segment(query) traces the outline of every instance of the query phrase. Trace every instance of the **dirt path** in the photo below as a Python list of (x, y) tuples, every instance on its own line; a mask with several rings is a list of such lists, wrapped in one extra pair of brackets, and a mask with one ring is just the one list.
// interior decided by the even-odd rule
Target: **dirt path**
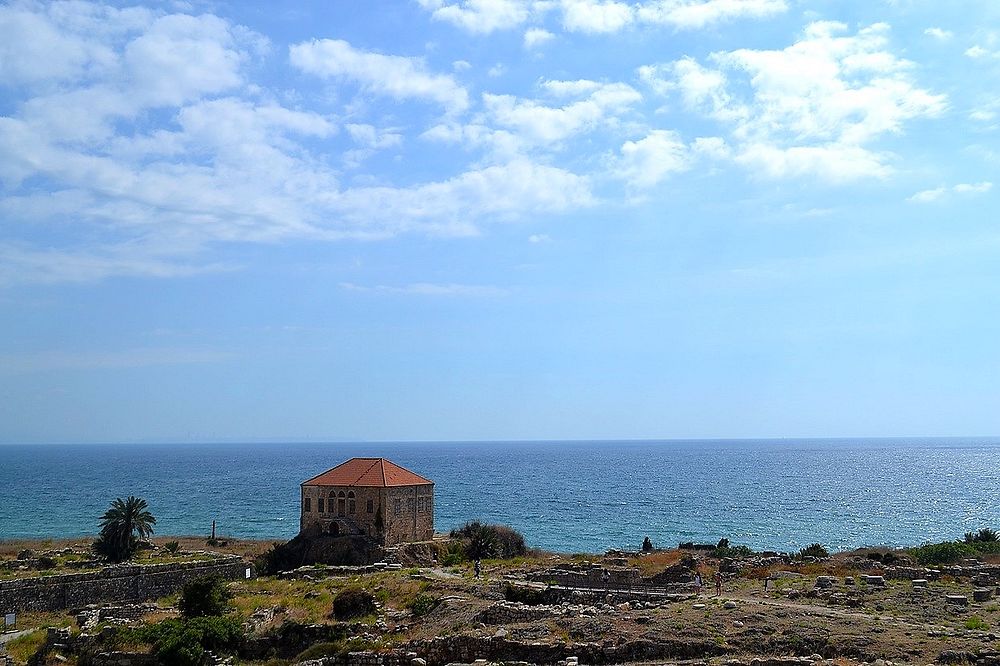
[(7, 633), (0, 634), (0, 645), (5, 644), (16, 639), (20, 637), (31, 633), (37, 629), (27, 629), (25, 630), (15, 631)]
[(742, 602), (748, 605), (754, 604), (793, 610), (808, 615), (844, 618), (843, 619), (891, 622), (897, 625), (922, 630), (943, 630), (948, 628), (941, 625), (914, 622), (906, 619), (890, 615), (872, 614), (840, 608), (801, 603), (785, 599), (776, 599), (747, 596), (735, 596), (731, 597), (721, 597), (722, 600), (731, 599)]

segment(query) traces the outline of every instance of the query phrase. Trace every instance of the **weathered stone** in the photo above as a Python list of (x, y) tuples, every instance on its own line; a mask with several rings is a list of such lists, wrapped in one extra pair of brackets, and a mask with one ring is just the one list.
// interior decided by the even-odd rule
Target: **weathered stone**
[(968, 597), (965, 595), (949, 594), (945, 596), (947, 603), (964, 606), (968, 604)]
[(981, 588), (973, 590), (973, 600), (976, 602), (983, 602), (988, 601), (992, 598), (993, 594), (993, 590), (988, 588)]
[(926, 588), (928, 585), (928, 579), (914, 579), (911, 581), (914, 588)]
[(737, 608), (737, 604), (735, 601), (729, 600), (725, 602), (724, 601), (723, 608), (729, 610), (735, 609)]

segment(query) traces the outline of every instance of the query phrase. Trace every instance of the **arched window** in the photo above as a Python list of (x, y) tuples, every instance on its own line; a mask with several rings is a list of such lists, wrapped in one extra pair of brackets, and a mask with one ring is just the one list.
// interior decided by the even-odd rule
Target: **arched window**
[(344, 491), (340, 491), (338, 494), (337, 512), (339, 516), (344, 516), (346, 513), (346, 495)]
[(356, 500), (354, 491), (349, 491), (347, 495), (348, 503), (348, 513), (352, 515), (356, 513)]

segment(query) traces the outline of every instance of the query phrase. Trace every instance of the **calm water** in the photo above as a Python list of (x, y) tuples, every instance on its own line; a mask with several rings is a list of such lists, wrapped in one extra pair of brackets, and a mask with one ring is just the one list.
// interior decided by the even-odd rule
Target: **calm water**
[(93, 535), (99, 517), (112, 498), (134, 494), (146, 498), (157, 520), (156, 534), (207, 534), (214, 518), (220, 534), (257, 538), (291, 538), (298, 530), (298, 483), (352, 456), (384, 456), (436, 481), (436, 525), (439, 532), (473, 519), (508, 523), (524, 533), (531, 545), (562, 552), (597, 552), (613, 547), (637, 548), (646, 534), (658, 545), (674, 545), (681, 541), (715, 541), (722, 537), (757, 548), (795, 549), (818, 540), (837, 549), (879, 544), (901, 545), (955, 537), (984, 526), (1000, 527), (1000, 438), (958, 440), (826, 440), (482, 443), (5, 446), (0, 448), (0, 538)]

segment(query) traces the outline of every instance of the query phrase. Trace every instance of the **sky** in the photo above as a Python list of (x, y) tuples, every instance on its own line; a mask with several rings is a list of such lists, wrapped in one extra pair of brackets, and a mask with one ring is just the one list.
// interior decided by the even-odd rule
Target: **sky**
[(0, 4), (0, 443), (194, 441), (446, 440), (1000, 435), (1000, 181), (1000, 4), (990, 0), (943, 3), (931, 0), (371, 0), (103, 3), (10, 1)]

